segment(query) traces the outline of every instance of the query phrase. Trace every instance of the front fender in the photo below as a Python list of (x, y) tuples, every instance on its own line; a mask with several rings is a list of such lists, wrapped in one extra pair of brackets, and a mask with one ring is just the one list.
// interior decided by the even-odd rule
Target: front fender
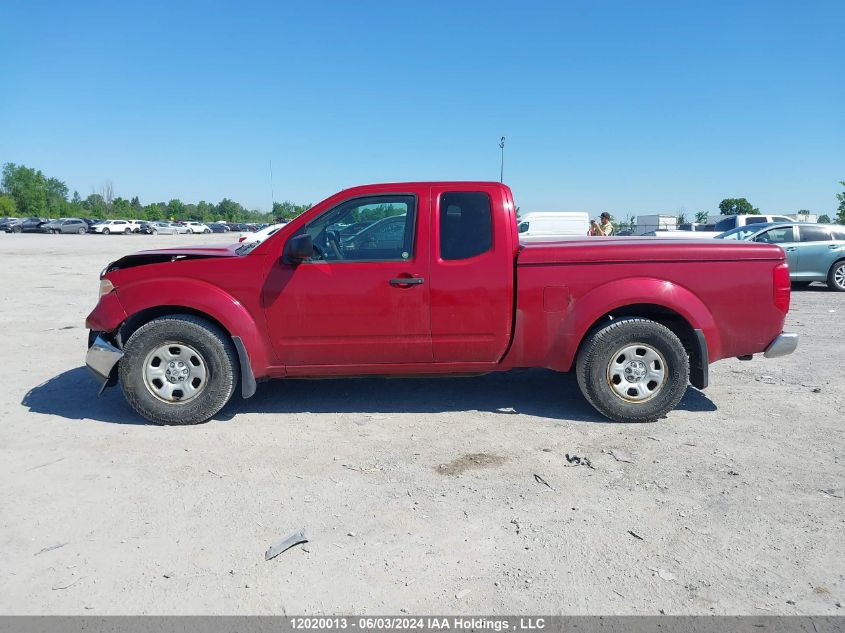
[(663, 307), (676, 312), (694, 328), (703, 332), (711, 357), (721, 357), (721, 343), (718, 329), (712, 314), (702, 301), (688, 289), (676, 283), (652, 277), (638, 277), (610, 281), (594, 288), (573, 302), (560, 324), (545, 366), (564, 371), (569, 370), (582, 340), (596, 321), (606, 314), (624, 307), (637, 304), (645, 304)]
[[(264, 337), (252, 314), (241, 302), (219, 287), (201, 280), (189, 278), (157, 278), (149, 280), (141, 280), (122, 284), (111, 294), (116, 294), (120, 304), (128, 318), (147, 310), (171, 306), (205, 314), (220, 323), (232, 337), (239, 337), (248, 354), (253, 373), (258, 378), (266, 376), (270, 364)], [(113, 330), (121, 323), (114, 324), (109, 331)]]

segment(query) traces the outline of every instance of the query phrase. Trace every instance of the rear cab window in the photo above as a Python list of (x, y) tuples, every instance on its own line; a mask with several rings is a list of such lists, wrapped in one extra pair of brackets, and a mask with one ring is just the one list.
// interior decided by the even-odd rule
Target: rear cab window
[(492, 206), (489, 194), (482, 192), (461, 191), (463, 192), (445, 192), (440, 195), (439, 213), (440, 241), (439, 246), (441, 259), (448, 261), (469, 259), (490, 251), (493, 245), (492, 222)]

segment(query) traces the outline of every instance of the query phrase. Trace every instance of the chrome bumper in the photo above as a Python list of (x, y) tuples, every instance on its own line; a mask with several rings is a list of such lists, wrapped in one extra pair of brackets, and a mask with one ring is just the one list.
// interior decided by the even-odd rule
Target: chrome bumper
[(99, 392), (102, 393), (108, 384), (113, 370), (116, 365), (124, 355), (122, 351), (108, 342), (101, 336), (97, 336), (94, 342), (89, 349), (86, 356), (86, 365), (96, 378), (102, 382)]
[(797, 349), (799, 336), (795, 333), (788, 333), (784, 332), (777, 336), (775, 340), (768, 346), (764, 353), (765, 358), (775, 358), (787, 355), (792, 353)]

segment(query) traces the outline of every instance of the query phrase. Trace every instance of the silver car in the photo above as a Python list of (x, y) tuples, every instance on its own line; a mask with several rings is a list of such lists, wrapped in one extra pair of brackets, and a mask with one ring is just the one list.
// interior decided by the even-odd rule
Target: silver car
[(776, 244), (784, 249), (790, 270), (790, 279), (795, 286), (806, 286), (815, 281), (825, 282), (830, 290), (845, 292), (845, 226), (841, 225), (804, 223), (768, 223), (750, 225), (731, 230), (719, 235), (716, 239), (733, 239)]

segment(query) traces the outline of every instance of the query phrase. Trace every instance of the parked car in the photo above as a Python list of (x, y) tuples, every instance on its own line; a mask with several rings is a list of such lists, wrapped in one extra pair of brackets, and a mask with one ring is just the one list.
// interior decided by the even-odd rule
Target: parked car
[(12, 217), (5, 217), (0, 219), (0, 231), (9, 232), (8, 227), (13, 224), (19, 223), (21, 220), (20, 218)]
[(230, 232), (229, 227), (225, 224), (215, 222), (217, 223), (212, 223), (208, 225), (209, 229), (214, 233), (223, 233)]
[(41, 231), (54, 234), (65, 233), (84, 234), (88, 232), (88, 225), (84, 220), (77, 218), (62, 218), (42, 224)]
[[(177, 228), (171, 222), (158, 221), (150, 222), (142, 230), (143, 233), (152, 235), (165, 234), (177, 234)], [(183, 228), (181, 232), (185, 232)]]
[(104, 220), (93, 225), (90, 229), (91, 232), (105, 235), (114, 234), (129, 234), (133, 232), (133, 226), (126, 220)]
[[(575, 373), (584, 398), (604, 416), (622, 422), (655, 421), (676, 406), (691, 383), (700, 389), (707, 387), (709, 362), (761, 353), (770, 358), (792, 353), (797, 347), (798, 335), (782, 332), (791, 296), (784, 251), (774, 245), (708, 240), (689, 244), (633, 238), (580, 238), (519, 244), (512, 191), (500, 183), (458, 182), (416, 183), (354, 186), (319, 203), (254, 247), (237, 245), (150, 250), (109, 262), (100, 278), (100, 300), (85, 322), (90, 332), (86, 363), (104, 388), (119, 381), (130, 405), (142, 416), (161, 425), (205, 422), (222, 408), (239, 387), (244, 398), (254, 395), (259, 378), (359, 375), (474, 374), (530, 366)], [(366, 228), (341, 249), (327, 227), (360, 218), (362, 210), (389, 205), (395, 215)], [(358, 237), (390, 222), (390, 238), (374, 248)]]
[(238, 243), (260, 243), (275, 233), (279, 229), (286, 225), (284, 224), (278, 224), (274, 225), (270, 225), (266, 228), (254, 233), (250, 232), (244, 232), (239, 236)]
[(791, 218), (780, 215), (761, 215), (740, 214), (724, 217), (716, 222), (712, 230), (718, 233), (726, 232), (732, 229), (754, 224), (775, 223), (782, 222), (786, 223), (793, 222)]
[(806, 286), (815, 281), (825, 282), (829, 289), (845, 293), (845, 226), (839, 225), (796, 222), (788, 224), (780, 223), (752, 224), (723, 233), (716, 239), (729, 240), (741, 240), (759, 243), (777, 244), (785, 251), (788, 264), (791, 282), (797, 286)]
[(5, 225), (4, 231), (14, 233), (33, 233), (40, 232), (41, 226), (45, 223), (44, 219), (35, 217), (30, 217), (28, 218), (16, 219)]
[(205, 224), (200, 222), (192, 221), (183, 222), (187, 229), (187, 232), (192, 234), (195, 233), (211, 233), (211, 229)]

